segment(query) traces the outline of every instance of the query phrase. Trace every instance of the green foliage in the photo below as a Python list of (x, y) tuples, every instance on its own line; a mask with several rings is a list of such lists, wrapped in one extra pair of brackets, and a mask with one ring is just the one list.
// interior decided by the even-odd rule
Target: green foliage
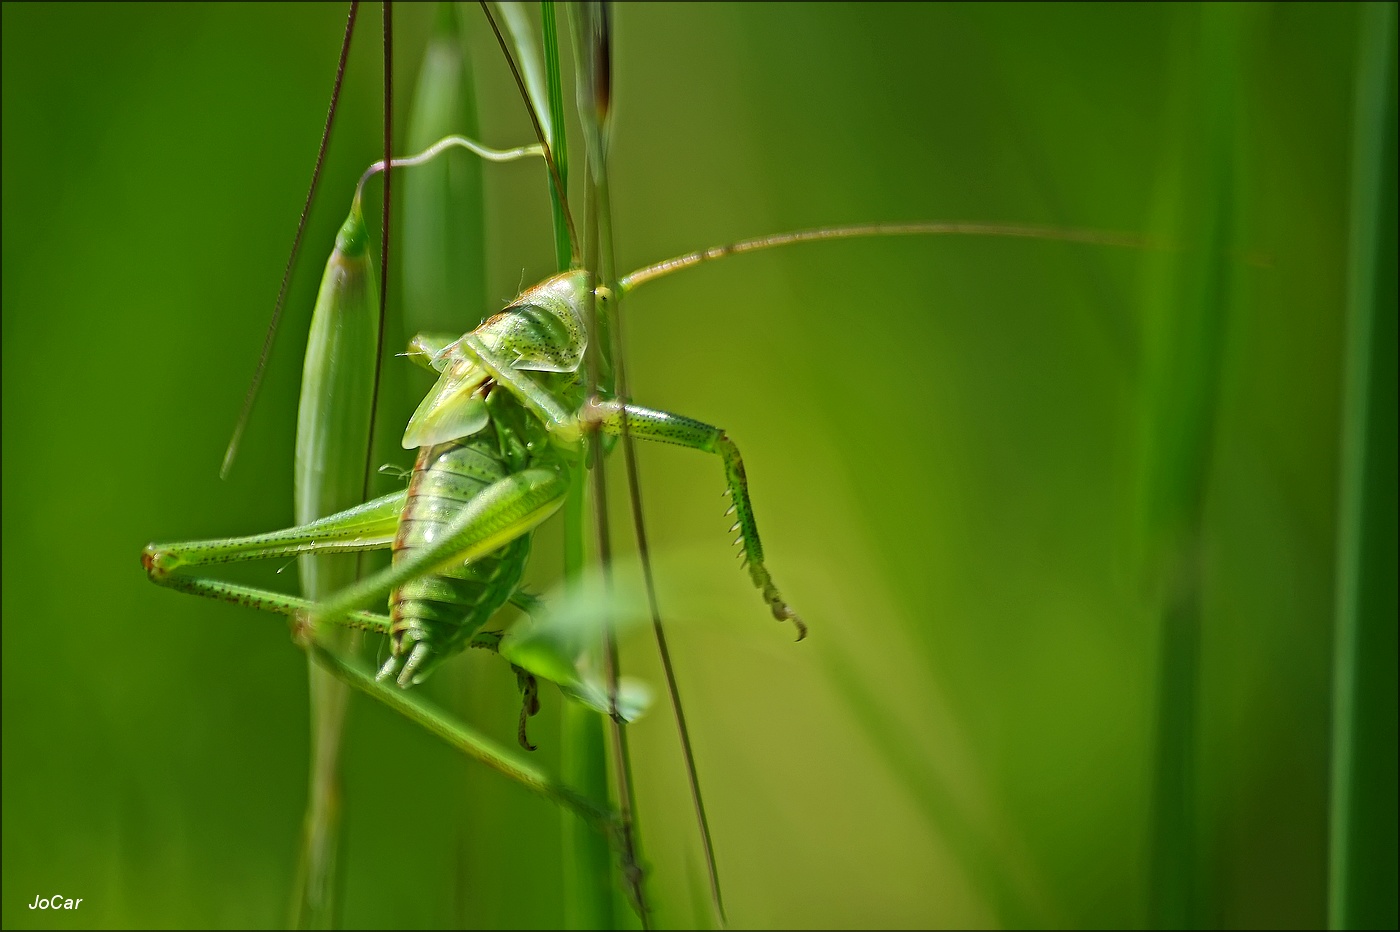
[[(379, 342), (380, 294), (358, 196), (338, 235), (323, 275), (310, 323), (299, 398), (293, 485), (295, 524), (306, 524), (360, 504), (365, 490), (375, 391), (375, 359)], [(333, 924), (339, 896), (336, 884), (342, 790), (338, 765), (349, 690), (316, 664), (309, 662), (312, 750), (304, 846), (299, 867), (293, 914), (297, 928), (324, 928)], [(310, 600), (322, 600), (356, 581), (363, 563), (352, 555), (303, 555), (298, 559), (303, 595)], [(324, 628), (317, 633), (322, 642), (343, 651), (360, 642), (351, 631)]]
[[(617, 7), (611, 181), (619, 269), (750, 235), (844, 221), (936, 219), (1031, 222), (1186, 237), (1167, 257), (1061, 243), (947, 239), (821, 244), (718, 263), (646, 288), (628, 301), (629, 380), (636, 399), (720, 423), (744, 448), (771, 567), (812, 628), (800, 646), (764, 612), (727, 549), (718, 467), (684, 451), (639, 450), (663, 609), (688, 709), (732, 922), (750, 926), (1132, 926), (1148, 918), (1160, 677), (1161, 579), (1146, 572), (1158, 535), (1142, 522), (1144, 425), (1180, 422), (1212, 442), (1208, 461), (1192, 455), (1199, 572), (1193, 783), (1197, 922), (1222, 926), (1318, 925), (1325, 921), (1334, 609), (1359, 9), (1341, 4), (1263, 6), (1242, 17), (1239, 55), (1220, 63), (1190, 38), (1202, 11), (1186, 5), (627, 5)], [(147, 583), (135, 558), (144, 543), (287, 526), (298, 378), (316, 276), (360, 172), (380, 155), (377, 48), (357, 42), (321, 195), (265, 392), (228, 483), (216, 471), (260, 343), (319, 136), (345, 11), (335, 6), (4, 5), (3, 10), (3, 925), (264, 926), (283, 922), (297, 855), (308, 756), (304, 662), (277, 618), (176, 596)], [(564, 917), (559, 811), (375, 704), (357, 701), (345, 734), (345, 923), (355, 926), (556, 926)], [(691, 924), (706, 894), (670, 716), (650, 714), (629, 728), (658, 926)], [(1165, 190), (1207, 168), (1188, 141), (1210, 139), (1208, 115), (1165, 76), (1207, 73), (1225, 67), (1237, 98), (1231, 186), (1180, 189), (1180, 217), (1230, 211), (1229, 289), (1191, 309), (1146, 292), (1221, 257), (1160, 209)], [(555, 267), (548, 203), (536, 163), (485, 169), (487, 307), (467, 312), (461, 330)], [(508, 665), (477, 651), (424, 691), (502, 745), (513, 742), (520, 700)], [(519, 146), (533, 137), (494, 40), (474, 29), (469, 40), (484, 142)], [(433, 21), (400, 9), (398, 87), (411, 88)], [(560, 774), (557, 693), (532, 724), (539, 773)], [(1222, 340), (1210, 373), (1174, 353), (1192, 319)], [(653, 647), (641, 636), (623, 643), (624, 670), (659, 686)], [(559, 531), (537, 536), (536, 590), (558, 579)], [(1174, 371), (1215, 385), (1208, 418), (1190, 394), (1148, 373)], [(86, 899), (73, 917), (24, 907), (58, 889)], [(292, 591), (296, 582), (270, 566), (245, 578)], [(1375, 663), (1381, 696), (1394, 696), (1395, 663)], [(1394, 760), (1394, 728), (1377, 745)]]
[(1336, 632), (1334, 662), (1330, 923), (1333, 928), (1389, 928), (1397, 925), (1397, 801), (1397, 689), (1395, 673), (1397, 646), (1397, 496), (1397, 380), (1395, 347), (1397, 338), (1397, 63), (1395, 5), (1368, 4), (1361, 13), (1357, 69), (1351, 211), (1349, 300), (1343, 409)]

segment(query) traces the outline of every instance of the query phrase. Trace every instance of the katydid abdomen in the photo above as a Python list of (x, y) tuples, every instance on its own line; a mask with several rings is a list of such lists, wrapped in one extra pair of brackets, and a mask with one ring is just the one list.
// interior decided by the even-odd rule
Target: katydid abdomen
[[(469, 562), (457, 561), (430, 574), (413, 579), (394, 590), (390, 597), (393, 656), (381, 671), (381, 677), (392, 676), (404, 683), (417, 681), (442, 660), (460, 651), (466, 643), (510, 597), (522, 577), (530, 550), (531, 535), (524, 534), (494, 552)], [(393, 546), (394, 563), (404, 562), (439, 538), (454, 517), (484, 489), (512, 472), (499, 447), (496, 431), (487, 429), (470, 438), (420, 448), (407, 491), (407, 498)]]

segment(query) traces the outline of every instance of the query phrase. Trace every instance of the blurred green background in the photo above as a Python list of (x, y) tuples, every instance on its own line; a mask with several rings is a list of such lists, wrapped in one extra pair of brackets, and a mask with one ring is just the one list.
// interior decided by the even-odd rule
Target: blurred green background
[[(725, 262), (648, 286), (627, 306), (632, 389), (638, 400), (724, 425), (744, 451), (772, 571), (813, 629), (802, 645), (770, 620), (727, 548), (717, 464), (665, 447), (640, 453), (645, 500), (731, 919), (736, 926), (1141, 926), (1159, 915), (1163, 764), (1174, 721), (1193, 721), (1179, 768), (1186, 921), (1202, 925), (1316, 927), (1325, 921), (1330, 688), (1357, 8), (1341, 4), (1246, 7), (1213, 14), (1193, 5), (623, 5), (616, 8), (615, 222), (621, 268), (745, 236), (822, 224), (925, 219), (1024, 222), (1155, 234), (1174, 248), (1145, 252), (1044, 241), (915, 239), (813, 245)], [(339, 5), (5, 5), (3, 11), (3, 925), (265, 927), (286, 921), (309, 761), (305, 662), (280, 619), (177, 595), (147, 583), (137, 558), (144, 543), (270, 530), (290, 523), (292, 439), (301, 351), (319, 273), (357, 176), (379, 147), (377, 7), (364, 12), (337, 131), (265, 389), (230, 481), (216, 476), (276, 293), (321, 129), (345, 12)], [(351, 926), (547, 926), (561, 921), (559, 813), (371, 703), (356, 700), (347, 729), (345, 923)], [(646, 853), (660, 924), (686, 925), (705, 891), (674, 730), (663, 707), (631, 730)], [(488, 294), (501, 300), (553, 270), (548, 205), (538, 165), (487, 168)], [(429, 691), (509, 743), (519, 700), (506, 665), (469, 657)], [(518, 96), (478, 17), (468, 17), (485, 141), (508, 146), (531, 141)], [(397, 19), (396, 78), (405, 102), (432, 11), (403, 4)], [(1184, 577), (1193, 607), (1184, 681), (1172, 659), (1171, 600)], [(558, 694), (532, 729), (543, 767), (555, 769)], [(559, 531), (545, 528), (531, 576), (545, 589), (559, 566)], [(624, 646), (627, 669), (660, 684), (652, 648), (641, 638)], [(78, 913), (29, 912), (35, 895), (83, 896)], [(250, 577), (291, 589), (295, 566)]]

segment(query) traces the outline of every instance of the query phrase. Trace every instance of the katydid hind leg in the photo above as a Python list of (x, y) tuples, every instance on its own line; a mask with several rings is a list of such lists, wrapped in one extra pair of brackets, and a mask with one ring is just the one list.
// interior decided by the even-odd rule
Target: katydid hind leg
[(179, 569), (206, 565), (261, 560), (315, 553), (344, 553), (383, 549), (391, 545), (398, 518), (403, 509), (406, 491), (400, 490), (318, 520), (274, 532), (236, 537), (181, 542), (148, 544), (143, 553), (143, 563), (152, 579), (159, 583)]
[[(388, 597), (391, 591), (410, 580), (431, 572), (448, 561), (468, 561), (492, 552), (531, 531), (560, 507), (567, 491), (568, 479), (558, 469), (532, 468), (502, 478), (477, 494), (447, 526), (433, 543), (415, 551), (408, 557), (342, 591), (316, 607), (315, 613), (320, 619), (331, 620)], [(397, 677), (403, 686), (412, 680), (405, 680), (402, 669)]]
[[(191, 569), (204, 566), (282, 558), (305, 554), (352, 553), (388, 549), (392, 544), (398, 518), (403, 509), (407, 491), (402, 490), (304, 525), (268, 533), (231, 538), (149, 544), (143, 552), (143, 563), (151, 580), (159, 585), (190, 594), (293, 617), (298, 640), (307, 637), (309, 630), (308, 620), (316, 603), (298, 596), (189, 573)], [(387, 615), (354, 610), (335, 620), (340, 626), (389, 635), (392, 621)], [(497, 652), (501, 633), (483, 630), (471, 639), (470, 646)], [(510, 600), (524, 611), (539, 611), (539, 598), (518, 592)]]
[[(310, 638), (309, 614), (315, 604), (309, 600), (277, 591), (258, 588), (206, 577), (173, 574), (167, 575), (154, 575), (150, 578), (157, 584), (185, 593), (287, 616), (292, 619), (293, 638), (300, 642), (305, 642)], [(342, 627), (389, 635), (392, 621), (389, 616), (356, 610), (335, 621)]]
[[(387, 549), (392, 543), (395, 525), (406, 494), (400, 491), (310, 523), (270, 533), (230, 538), (148, 545), (143, 552), (143, 563), (151, 580), (160, 585), (195, 595), (304, 619), (314, 603), (308, 600), (287, 594), (190, 574), (181, 571), (209, 565), (283, 558), (303, 554), (351, 553)], [(344, 626), (388, 633), (389, 619), (385, 616), (357, 611), (341, 620)]]

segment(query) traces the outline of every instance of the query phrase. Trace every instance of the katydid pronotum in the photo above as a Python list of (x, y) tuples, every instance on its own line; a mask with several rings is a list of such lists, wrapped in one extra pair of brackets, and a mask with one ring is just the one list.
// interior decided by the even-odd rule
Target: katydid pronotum
[[(882, 235), (956, 233), (1048, 237), (1110, 243), (1113, 237), (1025, 227), (967, 224), (879, 224), (776, 235), (707, 250), (652, 265), (595, 287), (592, 272), (578, 268), (530, 288), (475, 331), (446, 338), (422, 335), (410, 355), (438, 372), (441, 379), (406, 429), (404, 445), (420, 452), (409, 488), (313, 523), (268, 535), (148, 547), (145, 562), (154, 580), (178, 589), (280, 612), (299, 618), (298, 633), (326, 664), (344, 663), (314, 639), (312, 622), (361, 627), (391, 635), (393, 651), (379, 675), (404, 688), (422, 680), (436, 665), (469, 645), (499, 649), (499, 636), (483, 629), (493, 614), (509, 601), (528, 611), (535, 606), (516, 589), (529, 552), (530, 532), (559, 507), (589, 427), (607, 435), (667, 441), (718, 455), (723, 466), (749, 575), (775, 617), (805, 628), (767, 573), (737, 447), (718, 429), (691, 419), (633, 405), (606, 384), (587, 385), (582, 359), (589, 340), (587, 306), (600, 296), (605, 307), (646, 282), (702, 262), (807, 240)], [(317, 605), (296, 598), (174, 572), (182, 567), (312, 552), (349, 552), (394, 547), (394, 566)], [(368, 611), (387, 597), (393, 607), (388, 617)], [(378, 687), (380, 697), (393, 702), (390, 687)], [(611, 816), (593, 811), (601, 825)]]

